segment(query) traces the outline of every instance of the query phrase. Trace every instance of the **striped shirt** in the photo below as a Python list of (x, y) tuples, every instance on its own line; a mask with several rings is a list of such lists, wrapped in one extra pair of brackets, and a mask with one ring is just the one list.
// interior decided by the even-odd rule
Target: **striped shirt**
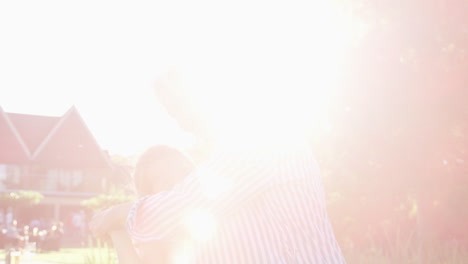
[[(324, 190), (316, 161), (309, 150), (301, 147), (280, 151), (258, 150), (246, 152), (233, 150), (219, 153), (200, 166), (180, 184), (172, 190), (141, 198), (132, 208), (127, 221), (127, 231), (135, 242), (148, 242), (172, 238), (193, 219), (194, 229), (199, 225), (198, 231), (206, 233), (203, 239), (194, 239), (184, 263), (325, 263), (346, 263), (337, 243), (326, 211)], [(203, 224), (207, 224), (213, 229), (204, 231)], [(199, 215), (211, 216), (206, 218), (196, 219)]]

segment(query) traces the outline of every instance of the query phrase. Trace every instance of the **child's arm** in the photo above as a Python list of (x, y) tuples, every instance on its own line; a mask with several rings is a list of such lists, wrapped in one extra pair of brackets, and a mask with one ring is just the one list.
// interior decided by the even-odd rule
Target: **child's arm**
[(125, 223), (128, 215), (134, 203), (133, 202), (124, 203), (119, 205), (114, 206), (105, 210), (101, 211), (94, 215), (89, 224), (89, 227), (92, 233), (97, 237), (105, 235), (117, 230), (125, 229)]
[(170, 258), (173, 250), (171, 243), (166, 244), (161, 241), (151, 241), (153, 242), (138, 243), (138, 251), (140, 256), (143, 261), (140, 263), (149, 263), (153, 264), (156, 263), (160, 264), (173, 263)]

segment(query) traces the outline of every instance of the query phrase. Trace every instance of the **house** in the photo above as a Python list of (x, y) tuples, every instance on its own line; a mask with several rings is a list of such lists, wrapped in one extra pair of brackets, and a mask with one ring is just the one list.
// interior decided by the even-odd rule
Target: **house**
[(10, 192), (14, 190), (33, 190), (44, 194), (44, 199), (37, 205), (23, 213), (25, 219), (51, 218), (64, 220), (68, 215), (81, 209), (80, 204), (82, 200), (96, 195), (105, 191), (114, 170), (107, 153), (101, 149), (75, 107), (71, 107), (63, 116), (56, 117), (11, 113), (6, 113), (0, 106), (0, 192)]

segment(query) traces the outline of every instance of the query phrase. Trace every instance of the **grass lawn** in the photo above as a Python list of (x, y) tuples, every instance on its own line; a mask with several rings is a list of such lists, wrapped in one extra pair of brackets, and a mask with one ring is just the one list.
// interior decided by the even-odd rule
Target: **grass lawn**
[(432, 249), (427, 248), (419, 250), (417, 249), (409, 249), (405, 251), (397, 251), (385, 254), (380, 250), (376, 249), (372, 250), (358, 251), (345, 251), (344, 253), (348, 264), (376, 264), (374, 263), (383, 264), (464, 264), (468, 263), (468, 253), (466, 250), (462, 250), (458, 248), (445, 248), (441, 247)]
[[(59, 251), (55, 252), (37, 253), (30, 257), (30, 261), (34, 261), (47, 262), (59, 264), (93, 264), (97, 263), (104, 264), (116, 263), (116, 262), (112, 255), (112, 252), (106, 249), (84, 248), (64, 248)], [(6, 255), (4, 250), (0, 250), (0, 260), (4, 260)], [(20, 260), (29, 260), (29, 256), (22, 256)]]
[[(463, 264), (468, 263), (468, 252), (466, 251), (453, 248), (444, 248), (440, 247), (433, 250), (426, 249), (422, 251), (394, 252), (390, 255), (384, 254), (378, 250), (352, 251), (345, 251), (345, 256), (348, 264), (423, 264)], [(31, 261), (38, 261), (47, 263), (62, 264), (117, 264), (114, 251), (104, 248), (63, 248), (58, 252), (38, 253), (31, 257)], [(5, 254), (5, 250), (0, 250), (0, 261), (4, 260)], [(28, 257), (23, 256), (20, 263), (27, 263)]]

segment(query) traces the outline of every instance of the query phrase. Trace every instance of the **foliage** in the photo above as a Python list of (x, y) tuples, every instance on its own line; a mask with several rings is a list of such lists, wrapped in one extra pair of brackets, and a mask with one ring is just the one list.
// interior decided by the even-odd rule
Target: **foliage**
[(127, 156), (114, 154), (114, 155), (111, 156), (111, 160), (113, 163), (114, 164), (124, 166), (133, 166), (136, 162), (137, 157), (135, 156)]
[(94, 243), (91, 239), (88, 246), (90, 246), (84, 256), (85, 262), (84, 260), (84, 264), (116, 264), (118, 263), (117, 256), (115, 250), (111, 249), (107, 243), (100, 240), (96, 240)]
[[(25, 262), (26, 263), (34, 262), (46, 263), (69, 264), (116, 264), (117, 260), (115, 251), (109, 247), (106, 243), (100, 242), (96, 242), (94, 246), (87, 248), (63, 248), (59, 251), (41, 253), (35, 254), (29, 257), (25, 256), (21, 256), (21, 263)], [(0, 251), (0, 262), (4, 260), (3, 258), (6, 256), (5, 252), (2, 248)]]
[(96, 210), (100, 210), (108, 208), (112, 206), (127, 202), (133, 201), (135, 200), (135, 196), (128, 195), (122, 194), (112, 194), (110, 195), (104, 194), (91, 198), (81, 202), (81, 205), (89, 209)]
[(468, 78), (468, 32), (467, 1), (399, 1), (389, 0), (377, 1), (359, 0), (355, 1), (342, 1), (349, 3), (353, 12), (361, 19), (367, 30), (355, 47), (348, 64), (349, 74), (342, 79), (343, 87), (337, 92), (330, 110), (330, 130), (326, 137), (317, 137), (314, 142), (328, 192), (329, 210), (337, 235), (343, 244), (352, 244), (353, 248), (366, 247), (375, 243), (383, 247), (391, 247), (399, 235), (413, 233), (419, 242), (456, 240), (468, 247), (468, 239), (466, 202), (468, 198)]
[(112, 181), (107, 194), (102, 194), (82, 201), (81, 205), (89, 209), (94, 210), (100, 210), (108, 208), (112, 206), (127, 202), (134, 201), (137, 197), (127, 194), (131, 191), (133, 184), (132, 178), (129, 171), (131, 166), (134, 162), (134, 157), (129, 157), (116, 155), (112, 155), (112, 159), (114, 166), (114, 170), (113, 181)]
[[(424, 248), (408, 248), (403, 245), (395, 245), (399, 247), (396, 252), (389, 253), (378, 247), (371, 247), (361, 250), (351, 250), (345, 251), (345, 256), (348, 264), (372, 264), (376, 263), (383, 264), (395, 264), (393, 263), (406, 264), (422, 263), (429, 264), (438, 264), (442, 263), (449, 264), (461, 264), (468, 263), (468, 253), (456, 245), (447, 244), (443, 245), (439, 244), (435, 244), (430, 247)], [(117, 263), (116, 253), (103, 242), (95, 242), (95, 247), (83, 248), (63, 248), (58, 252), (54, 252), (40, 253), (36, 254), (29, 259), (22, 258), (22, 263), (37, 262), (64, 264), (112, 264)], [(0, 263), (6, 255), (3, 249), (0, 249)]]
[(387, 252), (383, 249), (378, 247), (373, 247), (363, 250), (353, 250), (345, 251), (345, 257), (348, 264), (371, 264), (375, 263), (384, 264), (392, 264), (396, 263), (403, 264), (413, 264), (418, 263), (437, 264), (441, 263), (450, 264), (460, 264), (467, 263), (468, 259), (468, 253), (464, 250), (456, 245), (448, 243), (449, 244), (436, 244), (426, 247), (407, 247), (403, 245), (395, 245), (396, 252)]
[(31, 205), (38, 204), (44, 197), (41, 193), (33, 191), (16, 191), (12, 192), (5, 192), (0, 194), (0, 205), (3, 207), (10, 206), (14, 207)]

